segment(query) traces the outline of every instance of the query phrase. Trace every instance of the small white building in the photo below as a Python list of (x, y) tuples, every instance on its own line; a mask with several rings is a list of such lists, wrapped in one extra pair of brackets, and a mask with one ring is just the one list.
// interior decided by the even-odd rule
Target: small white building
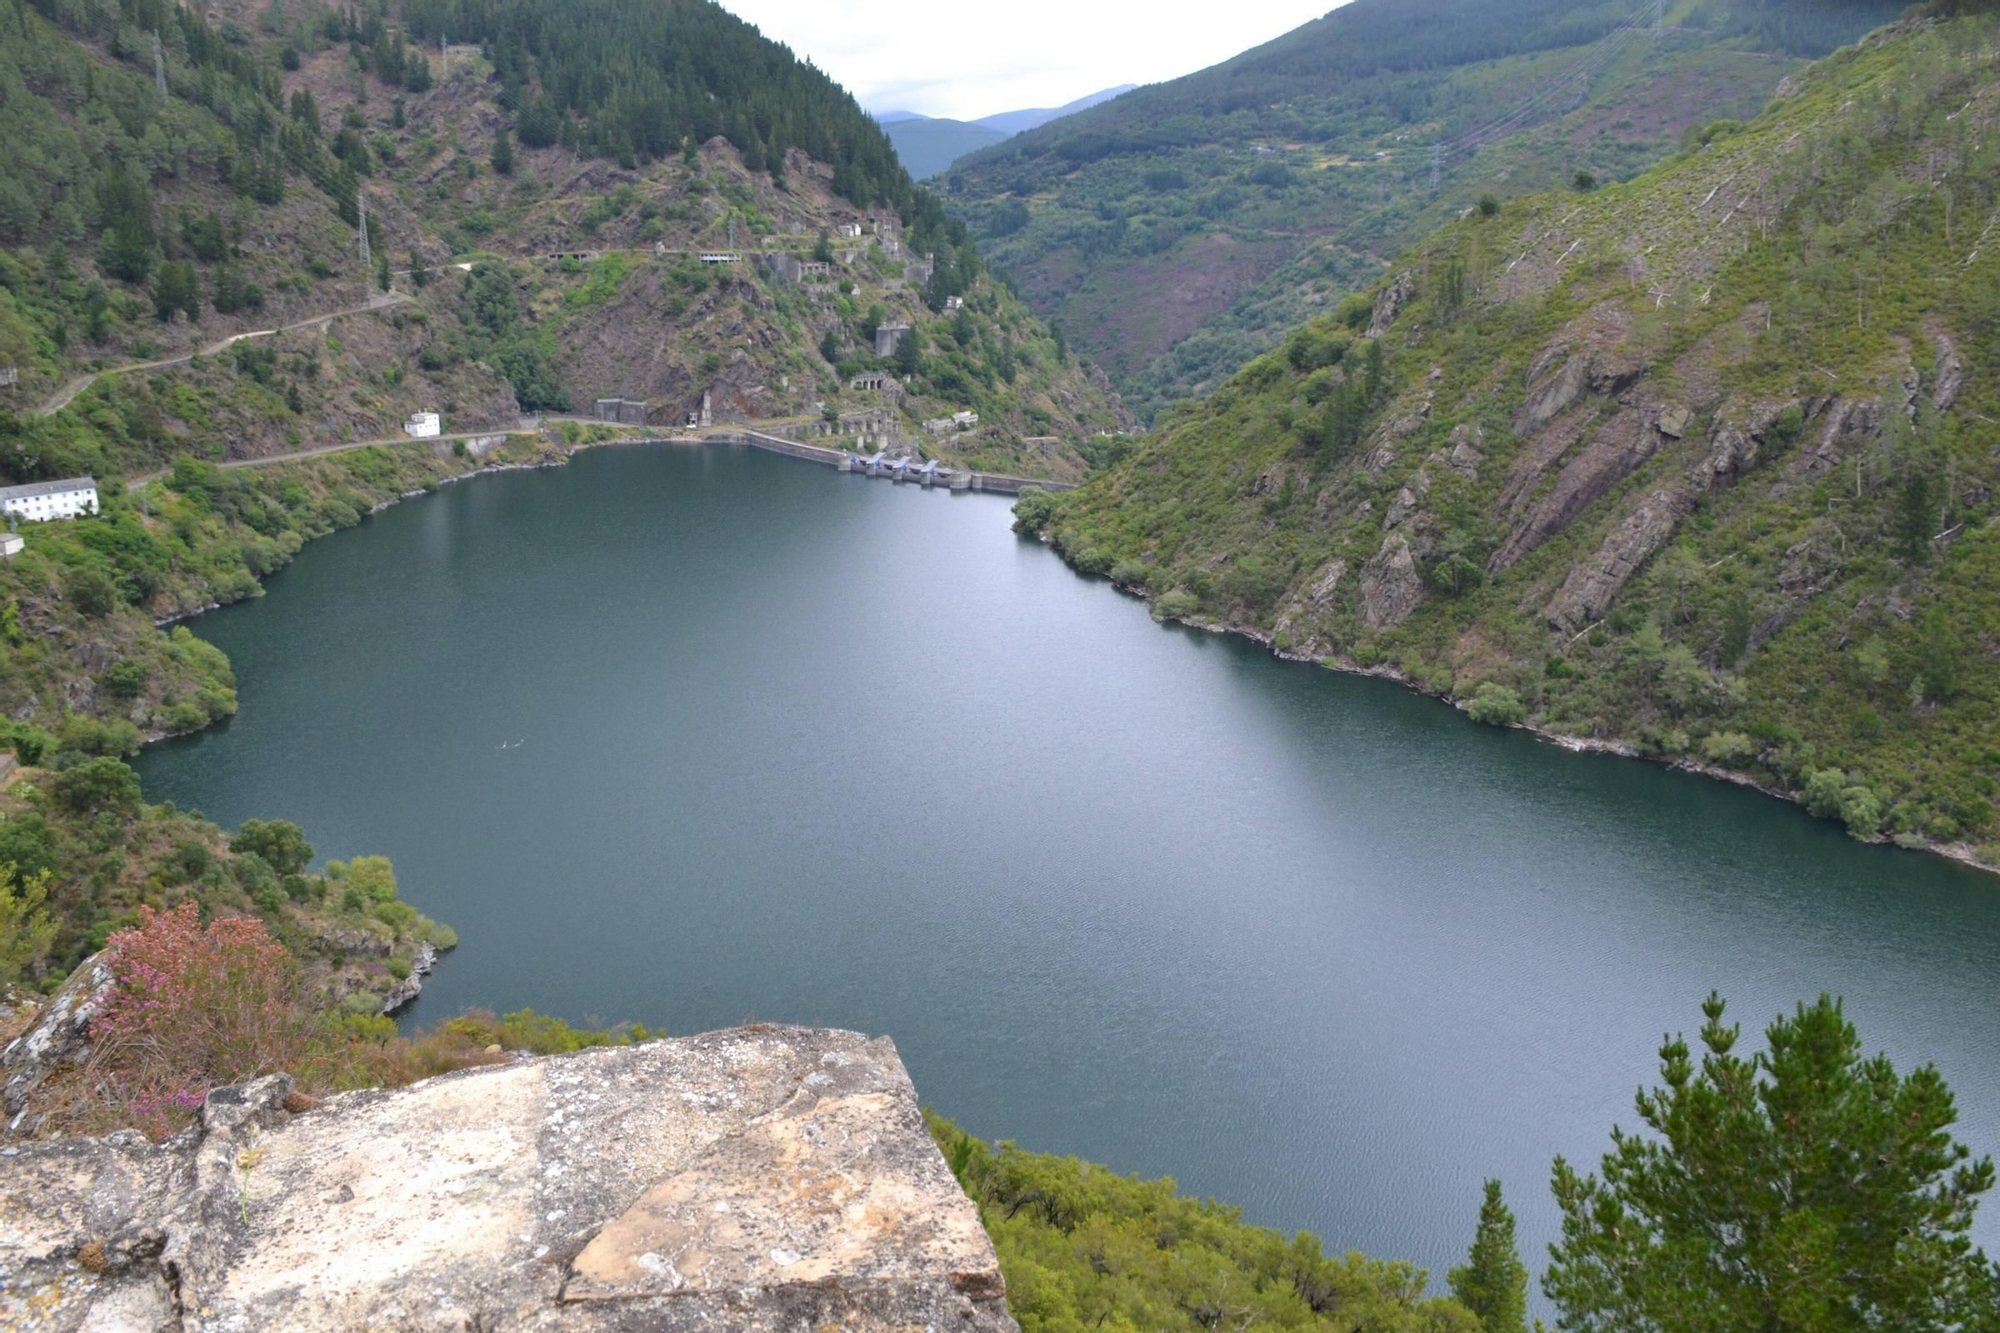
[(438, 413), (414, 413), (405, 424), (405, 433), (414, 438), (426, 438), (439, 436), (441, 429), (441, 419)]
[(945, 305), (945, 311), (955, 311), (963, 309), (964, 305), (963, 297), (954, 295), (946, 298)]
[(0, 488), (0, 513), (11, 514), (32, 521), (45, 521), (98, 513), (99, 501), (94, 477), (80, 477)]
[(978, 425), (979, 417), (977, 413), (968, 410), (959, 412), (953, 414), (951, 419), (954, 425), (963, 428), (967, 428)]
[(0, 532), (0, 558), (11, 559), (22, 551), (24, 547), (24, 539), (15, 531)]
[(838, 233), (842, 237), (851, 239), (858, 238), (863, 234), (861, 225), (857, 223), (844, 223), (839, 226)]

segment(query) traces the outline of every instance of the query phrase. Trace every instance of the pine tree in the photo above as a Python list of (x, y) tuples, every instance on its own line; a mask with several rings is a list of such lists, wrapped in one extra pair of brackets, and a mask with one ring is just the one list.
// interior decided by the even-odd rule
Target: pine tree
[(1784, 1333), (1878, 1329), (1930, 1333), (1994, 1328), (1997, 1274), (1969, 1237), (1979, 1196), (1994, 1185), (1994, 1165), (1950, 1137), (1956, 1114), (1952, 1092), (1932, 1065), (1900, 1076), (1885, 1055), (1863, 1059), (1858, 1033), (1829, 995), (1766, 1028), (1767, 1051), (1736, 1055), (1739, 1026), (1723, 1024), (1724, 1002), (1713, 993), (1705, 1003), (1700, 1062), (1678, 1036), (1659, 1048), (1663, 1087), (1640, 1091), (1635, 1103), (1649, 1133), (1616, 1133), (1599, 1176), (1583, 1177), (1558, 1157), (1552, 1186), (1563, 1224), (1542, 1284), (1564, 1330), (1753, 1329)]
[(1898, 502), (1895, 525), (1897, 555), (1907, 563), (1921, 565), (1928, 563), (1936, 530), (1938, 508), (1930, 478), (1922, 472), (1912, 472), (1903, 485)]
[(514, 159), (511, 137), (507, 129), (503, 127), (497, 131), (491, 148), (490, 161), (494, 171), (502, 175), (512, 174)]
[(1527, 1271), (1517, 1252), (1515, 1217), (1503, 1201), (1499, 1179), (1487, 1179), (1476, 1232), (1466, 1264), (1449, 1271), (1448, 1282), (1452, 1295), (1478, 1317), (1486, 1333), (1525, 1333)]

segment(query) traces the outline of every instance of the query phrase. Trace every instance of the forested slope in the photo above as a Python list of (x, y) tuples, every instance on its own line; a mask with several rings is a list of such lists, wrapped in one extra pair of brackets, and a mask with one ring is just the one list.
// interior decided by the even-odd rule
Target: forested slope
[[(1651, 8), (1612, 0), (1353, 0), (1310, 24), (1204, 71), (1134, 92), (957, 163), (947, 198), (1037, 310), (1057, 320), (1074, 344), (1103, 363), (1142, 418), (1177, 399), (1207, 392), (1296, 324), (1375, 280), (1393, 254), (1485, 193), (1506, 197), (1567, 182), (1580, 169), (1606, 181), (1631, 176), (1676, 149), (1689, 125), (1756, 113), (1788, 72), (1898, 14), (1902, 0), (1669, 0), (1660, 32), (1651, 31)], [(1431, 189), (1432, 144), (1447, 146), (1439, 190)]]
[(1751, 124), (1716, 123), (1677, 159), (1623, 186), (1474, 207), (1399, 260), (1371, 295), (1304, 326), (1202, 404), (1179, 409), (1132, 459), (1073, 495), (1028, 501), (1022, 512), (1080, 566), (1152, 594), (1157, 614), (1241, 626), (1289, 653), (1396, 672), (1494, 722), (1516, 721), (1724, 771), (1795, 793), (1860, 836), (1985, 846), (2000, 834), (1992, 800), (2000, 765), (2000, 548), (1988, 523), (2000, 474), (2000, 387), (1992, 352), (2000, 343), (2000, 22), (1991, 16), (1904, 22), (1813, 67)]
[[(829, 79), (712, 4), (567, 6), (555, 25), (535, 6), (222, 7), (214, 27), (187, 9), (137, 0), (120, 5), (4, 0), (0, 125), (0, 364), (19, 374), (0, 432), (9, 481), (77, 468), (153, 467), (177, 449), (220, 458), (393, 433), (408, 411), (443, 408), (468, 428), (512, 423), (514, 408), (566, 410), (601, 392), (648, 398), (660, 420), (678, 421), (710, 391), (742, 414), (780, 416), (881, 409), (916, 437), (919, 418), (974, 408), (983, 429), (946, 452), (993, 457), (1058, 476), (1081, 470), (1078, 445), (1125, 420), (1115, 401), (986, 272), (976, 247), (902, 171), (880, 129)], [(394, 337), (369, 337), (358, 361), (374, 393), (336, 366), (341, 330), (327, 326), (329, 352), (294, 345), (222, 386), (208, 357), (205, 391), (265, 401), (227, 423), (166, 401), (140, 454), (103, 440), (84, 401), (79, 420), (41, 419), (87, 373), (160, 360), (392, 299)], [(608, 302), (617, 287), (649, 292), (645, 323), (607, 330), (577, 313)], [(873, 327), (889, 321), (918, 327), (900, 364), (874, 358)], [(855, 398), (847, 381), (879, 369), (907, 382), (886, 397)], [(741, 255), (705, 277), (686, 269), (704, 249)], [(618, 384), (581, 372), (607, 355), (634, 372)], [(836, 271), (781, 277), (766, 261), (780, 255)], [(618, 253), (614, 269), (557, 263), (551, 255)], [(452, 259), (489, 264), (495, 275), (441, 272)], [(153, 33), (160, 33), (164, 98), (153, 77)], [(373, 263), (363, 263), (359, 231), (365, 205)], [(769, 402), (737, 393), (768, 379)], [(738, 314), (712, 320), (717, 291)], [(516, 402), (494, 400), (491, 371)]]

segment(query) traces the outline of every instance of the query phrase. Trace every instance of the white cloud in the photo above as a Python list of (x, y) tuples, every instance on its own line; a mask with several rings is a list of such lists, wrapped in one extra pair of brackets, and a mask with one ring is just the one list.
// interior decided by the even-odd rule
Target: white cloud
[(1330, 0), (1238, 0), (1231, 5), (1137, 4), (1115, 0), (1005, 0), (1001, 3), (917, 5), (903, 0), (722, 0), (723, 5), (838, 79), (870, 110), (903, 109), (964, 120), (1029, 107), (1059, 106), (1110, 85), (1159, 82), (1206, 67), (1326, 13)]

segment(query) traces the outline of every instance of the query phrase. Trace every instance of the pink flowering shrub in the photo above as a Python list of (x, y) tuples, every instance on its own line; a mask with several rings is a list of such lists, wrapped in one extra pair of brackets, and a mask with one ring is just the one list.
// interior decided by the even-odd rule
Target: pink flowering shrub
[(202, 925), (196, 903), (185, 900), (163, 913), (142, 906), (139, 926), (112, 935), (108, 944), (109, 965), (117, 981), (92, 1025), (94, 1086), (101, 1110), (160, 1139), (186, 1124), (208, 1090), (297, 1065), (310, 1049), (316, 1021), (303, 993), (295, 960), (256, 917), (223, 917)]

